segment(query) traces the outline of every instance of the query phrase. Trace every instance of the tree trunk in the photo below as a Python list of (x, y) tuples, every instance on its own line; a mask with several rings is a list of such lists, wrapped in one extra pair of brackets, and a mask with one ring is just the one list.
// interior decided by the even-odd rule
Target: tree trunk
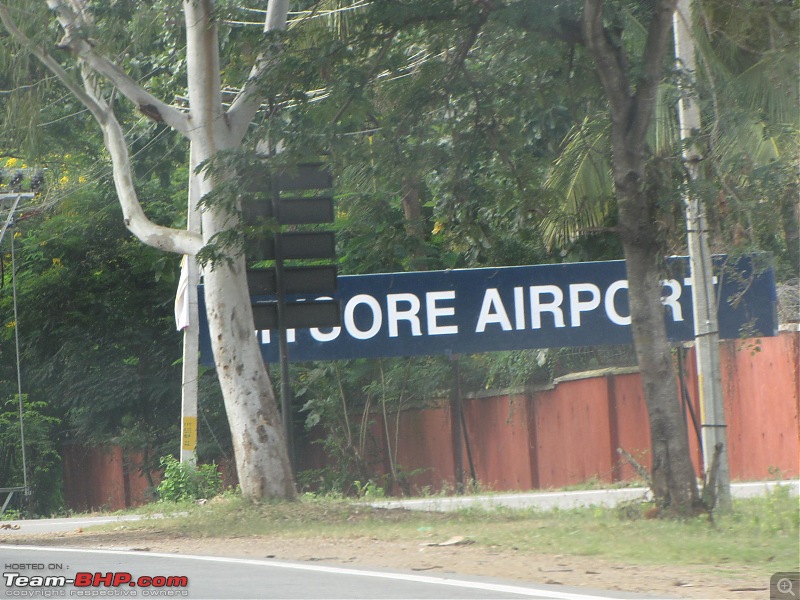
[(691, 460), (687, 426), (679, 402), (679, 394), (664, 319), (664, 308), (660, 300), (662, 286), (659, 274), (660, 248), (656, 242), (657, 236), (654, 216), (649, 208), (652, 204), (630, 176), (627, 183), (617, 183), (617, 195), (619, 206), (619, 224), (627, 269), (632, 332), (649, 418), (652, 466), (651, 471), (652, 491), (659, 505), (678, 513), (688, 514), (696, 510), (699, 504), (695, 473)]
[(611, 123), (612, 165), (618, 209), (618, 226), (627, 265), (632, 331), (650, 423), (652, 462), (652, 490), (659, 506), (677, 514), (690, 514), (698, 508), (699, 496), (689, 448), (687, 427), (681, 411), (670, 346), (667, 339), (663, 307), (661, 303), (660, 262), (662, 252), (656, 224), (657, 192), (648, 191), (646, 177), (646, 136), (652, 120), (662, 69), (669, 43), (675, 0), (660, 0), (654, 3), (640, 64), (631, 67), (626, 51), (615, 35), (604, 28), (603, 0), (584, 0), (583, 35), (609, 102)]
[[(296, 493), (281, 419), (272, 387), (257, 341), (243, 255), (235, 250), (207, 268), (204, 277), (208, 324), (216, 368), (231, 432), (239, 480), (244, 497), (257, 500), (264, 498), (294, 498)], [(189, 0), (184, 3), (187, 32), (187, 68), (190, 103), (190, 120), (197, 126), (191, 135), (192, 153), (192, 177), (198, 177), (201, 198), (214, 188), (213, 176), (196, 172), (196, 167), (214, 156), (218, 151), (234, 148), (241, 140), (225, 117), (222, 105), (217, 33), (211, 14), (211, 0)], [(223, 207), (209, 205), (202, 214), (202, 236), (205, 244), (213, 243), (217, 234), (238, 227), (236, 217)]]
[(233, 442), (238, 474), (243, 496), (251, 499), (274, 498), (294, 498), (295, 490), (284, 437), (281, 418), (254, 331), (252, 312), (245, 278), (244, 259), (238, 259), (233, 265), (219, 264), (205, 273), (205, 284), (208, 320), (218, 377), (222, 391)]

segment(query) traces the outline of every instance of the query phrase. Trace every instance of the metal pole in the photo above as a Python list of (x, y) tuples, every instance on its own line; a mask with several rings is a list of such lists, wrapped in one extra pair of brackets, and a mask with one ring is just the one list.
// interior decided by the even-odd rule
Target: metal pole
[[(181, 406), (181, 438), (180, 461), (191, 466), (196, 465), (197, 459), (196, 453), (198, 417), (199, 341), (198, 285), (200, 277), (198, 265), (194, 256), (185, 256), (183, 266), (186, 270), (186, 301), (188, 305), (188, 324), (183, 331), (182, 389)], [(201, 231), (201, 216), (198, 210), (199, 192), (195, 178), (190, 178), (187, 213), (187, 230), (200, 234)], [(193, 151), (190, 147), (190, 163), (194, 169)]]
[(284, 311), (285, 303), (285, 296), (280, 274), (282, 270), (282, 260), (276, 258), (276, 267), (278, 292), (277, 296), (278, 300), (277, 306), (279, 329), (279, 352), (281, 379), (281, 408), (285, 440), (291, 466), (294, 472), (295, 462), (292, 423), (292, 393), (289, 370), (287, 329), (285, 325)]
[[(279, 356), (281, 379), (280, 391), (281, 395), (281, 410), (285, 442), (291, 468), (294, 474), (296, 464), (293, 439), (292, 420), (292, 393), (289, 370), (288, 345), (288, 337), (285, 316), (285, 283), (283, 275), (284, 265), (283, 252), (281, 244), (281, 237), (277, 235), (274, 242), (277, 309), (277, 315), (279, 339)], [(273, 214), (278, 214), (278, 203), (280, 199), (280, 191), (277, 184), (276, 177), (272, 177), (271, 183), (272, 189)]]
[[(35, 197), (34, 193), (17, 193), (0, 193), (0, 200), (13, 199), (8, 215), (0, 231), (0, 244), (8, 228), (12, 226), (11, 253), (12, 287), (13, 301), (14, 334), (15, 338), (16, 368), (18, 395), (21, 452), (23, 475), (23, 487), (25, 495), (30, 495), (31, 491), (28, 487), (28, 476), (24, 419), (24, 408), (22, 390), (20, 350), (18, 309), (17, 298), (16, 269), (16, 259), (13, 232), (14, 214), (21, 200), (28, 200)], [(4, 512), (13, 492), (11, 492), (6, 500), (0, 513)]]
[[(26, 496), (30, 493), (28, 486), (28, 476), (26, 452), (25, 430), (24, 423), (24, 407), (22, 391), (20, 355), (19, 330), (19, 323), (17, 305), (17, 293), (14, 233), (12, 227), (11, 252), (12, 278), (13, 308), (16, 356), (16, 369), (18, 389), (19, 416), (21, 451), (23, 475), (23, 484)], [(10, 215), (13, 215), (13, 208)]]
[[(720, 509), (727, 510), (731, 508), (730, 480), (726, 426), (720, 368), (719, 339), (716, 296), (713, 279), (711, 254), (708, 241), (708, 231), (703, 205), (689, 188), (685, 196), (688, 248), (690, 258), (696, 357), (702, 426), (704, 469), (708, 478), (717, 445), (722, 443), (722, 451), (719, 457), (715, 494)], [(696, 71), (695, 49), (691, 34), (692, 15), (689, 0), (679, 0), (674, 15), (675, 54), (680, 68), (693, 77)], [(701, 127), (699, 107), (696, 102), (682, 93), (679, 100), (679, 114), (681, 139), (687, 143)], [(697, 145), (685, 143), (683, 156), (691, 182), (699, 177), (699, 163), (702, 157)]]
[(451, 431), (456, 489), (457, 494), (464, 494), (464, 476), (462, 443), (463, 445), (461, 381), (459, 359), (457, 355), (450, 355), (453, 379), (450, 400), (451, 416)]

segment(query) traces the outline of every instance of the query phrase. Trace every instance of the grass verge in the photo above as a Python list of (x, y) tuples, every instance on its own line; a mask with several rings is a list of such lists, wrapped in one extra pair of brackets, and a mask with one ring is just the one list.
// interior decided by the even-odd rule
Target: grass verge
[(540, 554), (588, 556), (640, 565), (696, 565), (734, 571), (740, 568), (754, 569), (766, 577), (775, 572), (797, 570), (800, 551), (798, 498), (790, 494), (789, 488), (779, 486), (764, 497), (735, 501), (732, 513), (716, 516), (713, 523), (706, 517), (681, 520), (643, 518), (644, 511), (633, 505), (613, 509), (597, 508), (546, 511), (501, 509), (472, 509), (446, 513), (373, 508), (350, 500), (306, 497), (297, 502), (252, 504), (232, 495), (213, 500), (202, 506), (163, 503), (151, 506), (151, 510), (182, 514), (162, 519), (125, 524), (127, 529), (156, 530), (161, 534), (198, 538), (280, 537), (287, 539), (368, 539), (417, 543), (442, 542), (455, 536), (462, 536), (473, 543), (494, 548)]

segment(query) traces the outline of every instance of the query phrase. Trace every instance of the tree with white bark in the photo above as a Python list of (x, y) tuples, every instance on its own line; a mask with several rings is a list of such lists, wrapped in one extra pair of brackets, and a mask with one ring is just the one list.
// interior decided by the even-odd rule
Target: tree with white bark
[[(217, 153), (237, 149), (261, 107), (258, 82), (270, 61), (265, 53), (254, 57), (250, 72), (239, 88), (232, 102), (224, 103), (217, 16), (213, 0), (187, 0), (181, 4), (185, 23), (186, 99), (183, 106), (173, 105), (157, 97), (124, 71), (115, 60), (98, 49), (100, 45), (93, 37), (103, 28), (96, 26), (91, 4), (83, 0), (47, 0), (47, 6), (60, 28), (61, 40), (52, 39), (52, 51), (26, 31), (31, 25), (22, 9), (7, 2), (0, 3), (0, 19), (11, 37), (55, 75), (74, 97), (89, 111), (100, 127), (113, 169), (113, 179), (127, 228), (143, 243), (165, 251), (195, 257), (225, 232), (237, 229), (238, 211), (212, 203), (199, 204), (220, 182), (221, 176), (203, 168)], [(249, 499), (275, 498), (290, 499), (296, 494), (279, 413), (270, 382), (253, 329), (253, 322), (243, 253), (236, 247), (219, 248), (204, 274), (208, 323), (215, 363), (232, 434), (237, 470), (243, 495)], [(160, 226), (147, 217), (135, 187), (128, 142), (114, 110), (115, 96), (121, 95), (147, 117), (178, 132), (189, 143), (189, 210), (199, 215), (199, 226), (184, 230)], [(263, 33), (267, 35), (286, 28), (289, 0), (271, 0), (265, 13)]]

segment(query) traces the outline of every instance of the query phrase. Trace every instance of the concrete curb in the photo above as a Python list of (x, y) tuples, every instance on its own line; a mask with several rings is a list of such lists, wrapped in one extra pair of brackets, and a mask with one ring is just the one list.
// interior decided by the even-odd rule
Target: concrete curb
[[(627, 488), (553, 492), (539, 492), (479, 495), (475, 496), (455, 496), (409, 499), (396, 499), (370, 502), (365, 504), (376, 508), (417, 510), (446, 512), (467, 508), (479, 508), (490, 509), (499, 507), (517, 509), (535, 508), (543, 510), (562, 509), (569, 509), (592, 506), (612, 507), (624, 502), (638, 500), (647, 500), (651, 498), (649, 489), (642, 487)], [(778, 486), (788, 486), (794, 496), (800, 494), (800, 480), (738, 483), (731, 484), (731, 493), (734, 498), (749, 498), (763, 496)]]

